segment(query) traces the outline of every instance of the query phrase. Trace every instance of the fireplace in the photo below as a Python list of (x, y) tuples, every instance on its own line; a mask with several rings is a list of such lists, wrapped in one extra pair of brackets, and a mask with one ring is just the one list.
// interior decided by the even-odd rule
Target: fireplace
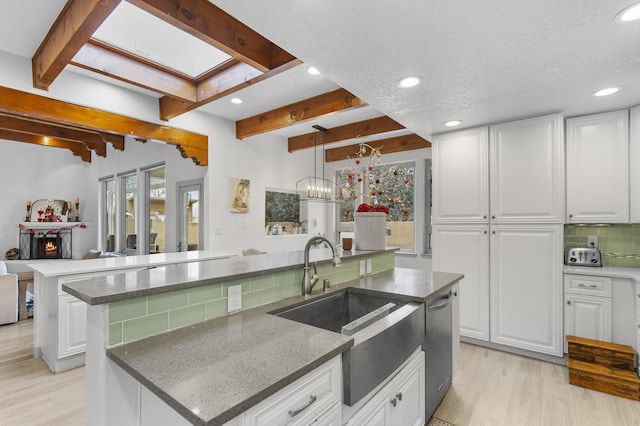
[(72, 242), (71, 233), (71, 229), (62, 229), (58, 230), (44, 230), (35, 232), (32, 230), (20, 230), (20, 259), (72, 259), (71, 242)]

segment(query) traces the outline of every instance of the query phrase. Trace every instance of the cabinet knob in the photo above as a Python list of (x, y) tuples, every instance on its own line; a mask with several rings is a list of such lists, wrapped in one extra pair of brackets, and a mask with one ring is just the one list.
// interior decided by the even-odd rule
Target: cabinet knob
[[(489, 233), (485, 230), (484, 233), (485, 234)], [(639, 297), (640, 297), (640, 296), (639, 295)]]
[(398, 401), (402, 401), (402, 392), (400, 392), (396, 394), (396, 396), (398, 400)]
[(495, 234), (497, 232), (494, 230), (493, 229), (492, 234)]
[(567, 303), (567, 305), (571, 305), (571, 301), (569, 300), (565, 303)]
[(487, 219), (487, 215), (485, 215), (484, 214), (483, 219)]
[(492, 219), (495, 219), (495, 215), (492, 215)]
[(396, 398), (393, 398), (390, 402), (394, 408), (395, 406), (396, 408), (397, 402)]
[(569, 218), (572, 218), (574, 216), (571, 214), (569, 214)]

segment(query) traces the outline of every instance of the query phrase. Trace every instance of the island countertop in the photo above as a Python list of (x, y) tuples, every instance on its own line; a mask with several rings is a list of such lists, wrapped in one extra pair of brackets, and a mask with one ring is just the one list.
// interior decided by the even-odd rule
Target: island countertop
[[(323, 297), (323, 291), (310, 296), (297, 296), (143, 339), (107, 349), (107, 356), (192, 423), (202, 425), (221, 425), (233, 418), (352, 346), (353, 338), (268, 314), (269, 312), (288, 306), (303, 303), (314, 297)], [(446, 273), (400, 268), (395, 268), (331, 287), (331, 292), (340, 291), (346, 288), (358, 288), (364, 291), (380, 292), (400, 299), (420, 302), (428, 300), (463, 278), (462, 274)]]
[[(97, 305), (184, 289), (231, 280), (261, 275), (268, 271), (277, 272), (302, 268), (304, 264), (304, 251), (287, 251), (247, 256), (221, 258), (214, 260), (205, 260), (165, 265), (147, 265), (152, 267), (141, 271), (127, 272), (64, 283), (61, 289), (90, 305)], [(390, 248), (379, 251), (343, 251), (339, 254), (343, 260), (368, 257), (374, 253), (393, 252), (398, 248)], [(319, 264), (332, 262), (332, 253), (330, 249), (311, 249), (310, 260)]]

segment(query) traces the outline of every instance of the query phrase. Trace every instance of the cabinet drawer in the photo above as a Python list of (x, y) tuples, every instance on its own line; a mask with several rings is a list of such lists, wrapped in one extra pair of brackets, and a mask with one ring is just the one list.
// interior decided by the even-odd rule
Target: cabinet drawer
[(579, 294), (597, 295), (598, 296), (611, 297), (612, 294), (611, 289), (612, 278), (608, 277), (564, 274), (564, 286), (565, 292)]
[(312, 372), (301, 378), (245, 412), (245, 425), (263, 425), (268, 426), (290, 424), (308, 424), (312, 422), (334, 404), (342, 399), (341, 358), (338, 356)]

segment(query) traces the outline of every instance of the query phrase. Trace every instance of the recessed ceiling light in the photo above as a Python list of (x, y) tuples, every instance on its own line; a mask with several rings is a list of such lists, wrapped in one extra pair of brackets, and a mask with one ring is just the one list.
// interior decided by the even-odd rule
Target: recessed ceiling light
[(618, 92), (622, 88), (618, 87), (609, 87), (611, 88), (607, 88), (596, 91), (593, 95), (597, 97), (607, 96)]
[(627, 22), (634, 21), (640, 19), (640, 3), (636, 3), (624, 9), (617, 14), (615, 19), (619, 22)]
[(241, 104), (243, 101), (239, 98), (233, 98), (229, 101), (231, 101), (231, 103), (236, 104)]
[(463, 122), (460, 120), (451, 120), (444, 123), (444, 125), (448, 127), (454, 127), (459, 125)]
[(319, 75), (320, 73), (320, 71), (316, 68), (312, 66), (308, 68), (307, 72), (312, 75)]
[(398, 86), (402, 88), (409, 88), (417, 86), (421, 81), (421, 78), (417, 76), (410, 76), (402, 79), (398, 81)]

